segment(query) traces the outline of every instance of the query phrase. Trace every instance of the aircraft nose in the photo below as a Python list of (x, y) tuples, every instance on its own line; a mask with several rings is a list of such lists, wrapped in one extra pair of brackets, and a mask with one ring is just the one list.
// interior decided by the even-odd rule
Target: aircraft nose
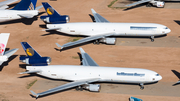
[(162, 76), (160, 75), (156, 77), (157, 82), (158, 81), (162, 79)]
[(170, 33), (172, 31), (168, 28), (166, 31), (166, 33)]

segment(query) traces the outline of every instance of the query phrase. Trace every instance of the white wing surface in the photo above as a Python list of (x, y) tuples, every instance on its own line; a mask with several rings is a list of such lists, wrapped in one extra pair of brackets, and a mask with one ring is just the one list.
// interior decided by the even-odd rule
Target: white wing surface
[(80, 48), (82, 59), (82, 65), (85, 66), (99, 66), (86, 52), (81, 48)]
[(68, 83), (54, 88), (48, 90), (44, 92), (38, 93), (36, 94), (35, 92), (31, 91), (31, 92), (35, 97), (36, 95), (36, 99), (38, 96), (42, 96), (45, 95), (59, 91), (65, 90), (71, 88), (82, 85), (88, 84), (94, 82), (96, 82), (100, 80), (99, 78), (94, 78), (92, 79), (80, 80)]
[(76, 45), (87, 42), (98, 39), (102, 38), (113, 35), (115, 33), (113, 32), (109, 33), (103, 34), (98, 34), (98, 35), (84, 38), (74, 42), (70, 42), (65, 44), (61, 46), (57, 43), (55, 44), (59, 47), (61, 47), (61, 49), (72, 46)]
[(33, 18), (34, 16), (35, 15), (27, 14), (18, 14), (20, 17), (25, 18)]
[(150, 2), (152, 0), (142, 0), (128, 5), (125, 6), (129, 6), (128, 7), (140, 4), (147, 2)]
[(102, 22), (106, 23), (110, 21), (107, 20), (103, 17), (97, 13), (96, 13), (94, 9), (91, 9), (92, 12), (94, 16), (96, 22)]
[(10, 6), (7, 6), (7, 5), (17, 1), (19, 0), (5, 0), (7, 1), (0, 2), (0, 8), (1, 10), (4, 9), (8, 8)]

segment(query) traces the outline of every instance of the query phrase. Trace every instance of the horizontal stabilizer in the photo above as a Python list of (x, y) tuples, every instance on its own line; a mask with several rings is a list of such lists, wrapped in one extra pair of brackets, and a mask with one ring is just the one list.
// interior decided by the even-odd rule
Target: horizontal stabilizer
[(142, 0), (128, 5), (125, 5), (128, 7), (133, 6), (147, 2), (150, 2), (152, 0)]
[(63, 47), (57, 43), (56, 44), (59, 48), (60, 46), (62, 50)]
[(34, 73), (38, 73), (42, 71), (25, 71), (27, 72), (22, 72), (18, 74), (27, 74)]
[(27, 14), (18, 14), (20, 17), (25, 18), (33, 18), (34, 16), (35, 15)]
[(4, 55), (8, 57), (8, 58), (14, 54), (18, 49), (18, 48), (14, 49), (13, 49), (5, 52)]
[(31, 93), (35, 96), (36, 96), (37, 99), (39, 95), (34, 92), (35, 91), (30, 90)]
[(36, 10), (38, 10), (42, 8), (44, 6), (43, 5), (36, 7), (35, 11)]

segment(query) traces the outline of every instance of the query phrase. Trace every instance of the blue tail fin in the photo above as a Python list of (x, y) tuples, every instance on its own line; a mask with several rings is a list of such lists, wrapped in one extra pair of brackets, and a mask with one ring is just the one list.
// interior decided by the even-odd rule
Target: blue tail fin
[(42, 4), (49, 17), (57, 17), (61, 16), (57, 11), (46, 2), (42, 2)]
[(22, 0), (12, 9), (10, 10), (35, 10), (36, 6), (37, 0)]
[(21, 42), (21, 44), (24, 50), (28, 57), (38, 58), (41, 57), (27, 42)]

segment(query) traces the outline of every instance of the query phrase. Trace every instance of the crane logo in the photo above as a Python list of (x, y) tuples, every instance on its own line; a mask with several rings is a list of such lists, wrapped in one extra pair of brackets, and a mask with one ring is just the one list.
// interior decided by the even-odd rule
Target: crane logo
[(46, 12), (50, 15), (51, 15), (55, 12), (54, 11), (50, 6), (49, 8), (47, 8)]
[(32, 48), (28, 48), (27, 47), (26, 52), (28, 56), (33, 56), (34, 54), (34, 52)]
[(0, 53), (1, 55), (4, 51), (5, 45), (2, 43), (0, 43)]

